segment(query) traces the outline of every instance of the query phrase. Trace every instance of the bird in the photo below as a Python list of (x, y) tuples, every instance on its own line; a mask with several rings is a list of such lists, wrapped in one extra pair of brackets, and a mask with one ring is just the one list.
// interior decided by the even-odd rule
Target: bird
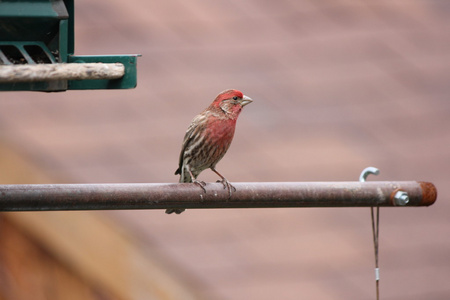
[[(187, 130), (184, 137), (179, 158), (179, 166), (174, 175), (180, 175), (179, 183), (193, 183), (199, 186), (206, 194), (205, 182), (196, 179), (203, 170), (210, 169), (222, 179), (216, 182), (221, 182), (228, 191), (230, 197), (235, 189), (224, 176), (219, 173), (216, 168), (216, 164), (223, 158), (230, 146), (234, 135), (236, 122), (244, 106), (249, 104), (254, 101), (239, 90), (231, 89), (220, 92), (210, 105), (202, 112), (193, 118), (190, 125)], [(175, 213), (180, 215), (185, 209), (183, 208), (166, 209), (167, 214)]]

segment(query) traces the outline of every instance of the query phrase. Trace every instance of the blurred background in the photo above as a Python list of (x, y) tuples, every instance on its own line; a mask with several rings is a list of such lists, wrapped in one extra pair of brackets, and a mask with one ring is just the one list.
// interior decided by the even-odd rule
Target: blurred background
[[(450, 2), (441, 0), (357, 1), (340, 0), (224, 1), (130, 1), (76, 0), (75, 5), (75, 55), (138, 54), (138, 88), (129, 90), (70, 91), (61, 93), (7, 92), (0, 93), (0, 184), (39, 183), (107, 183), (178, 182), (175, 171), (184, 132), (194, 116), (208, 106), (218, 93), (229, 88), (239, 89), (254, 100), (240, 115), (232, 147), (216, 168), (231, 181), (356, 181), (364, 167), (376, 166), (382, 173), (368, 180), (417, 180), (434, 182), (438, 190), (438, 201), (429, 208), (381, 208), (380, 226), (381, 299), (449, 299), (450, 255), (449, 180), (450, 152)], [(1, 213), (0, 218), (0, 299), (336, 299), (375, 299), (374, 260), (369, 208), (291, 208), (275, 209), (189, 210), (180, 215), (165, 215), (163, 210), (77, 212)], [(199, 179), (215, 182), (216, 175), (206, 170)]]

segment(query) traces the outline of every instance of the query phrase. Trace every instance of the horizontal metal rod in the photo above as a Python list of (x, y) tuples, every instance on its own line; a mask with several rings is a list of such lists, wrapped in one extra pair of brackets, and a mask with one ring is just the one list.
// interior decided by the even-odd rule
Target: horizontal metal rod
[(56, 64), (35, 64), (13, 65), (0, 65), (0, 83), (17, 82), (33, 82), (59, 80), (82, 80), (105, 79), (117, 79), (123, 77), (125, 73), (125, 68), (123, 64), (119, 63), (60, 63)]
[(187, 183), (109, 184), (53, 184), (31, 185), (0, 185), (0, 211), (33, 211), (78, 210), (155, 209), (180, 208), (251, 208), (274, 207), (354, 207), (383, 206), (395, 206), (395, 196), (399, 190), (407, 193), (410, 201), (404, 206), (428, 206), (435, 202), (437, 195), (436, 187), (431, 183), (411, 181), (388, 182), (380, 181), (372, 182), (270, 182), (248, 183), (232, 183), (236, 189), (231, 198), (221, 183), (206, 183), (206, 193), (197, 184)]

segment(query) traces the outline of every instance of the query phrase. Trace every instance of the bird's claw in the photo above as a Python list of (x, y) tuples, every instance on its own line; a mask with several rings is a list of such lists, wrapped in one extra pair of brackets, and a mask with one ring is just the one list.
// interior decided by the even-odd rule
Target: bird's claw
[(236, 192), (236, 189), (228, 180), (224, 179), (222, 180), (218, 180), (215, 182), (219, 182), (223, 184), (223, 188), (226, 189), (228, 189), (229, 194), (229, 198), (231, 198), (232, 194), (232, 192)]
[(206, 188), (205, 190), (206, 183), (204, 181), (194, 180), (193, 183), (201, 187), (204, 192), (206, 193)]

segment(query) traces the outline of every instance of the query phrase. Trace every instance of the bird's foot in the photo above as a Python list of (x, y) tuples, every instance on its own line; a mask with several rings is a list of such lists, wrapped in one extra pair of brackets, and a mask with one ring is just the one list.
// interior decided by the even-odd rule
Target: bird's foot
[(229, 199), (231, 198), (232, 194), (232, 192), (236, 192), (236, 188), (225, 178), (221, 179), (223, 180), (217, 180), (217, 182), (219, 182), (223, 184), (224, 188), (224, 189), (228, 189), (229, 195)]
[(193, 183), (201, 187), (204, 192), (206, 193), (206, 188), (205, 190), (206, 183), (204, 181), (194, 180)]

